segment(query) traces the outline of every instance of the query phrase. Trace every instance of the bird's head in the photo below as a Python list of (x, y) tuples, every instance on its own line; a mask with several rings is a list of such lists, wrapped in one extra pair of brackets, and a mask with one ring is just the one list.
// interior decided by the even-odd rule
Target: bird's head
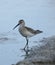
[(24, 20), (19, 20), (17, 25), (13, 28), (13, 30), (20, 25), (24, 26), (25, 24)]

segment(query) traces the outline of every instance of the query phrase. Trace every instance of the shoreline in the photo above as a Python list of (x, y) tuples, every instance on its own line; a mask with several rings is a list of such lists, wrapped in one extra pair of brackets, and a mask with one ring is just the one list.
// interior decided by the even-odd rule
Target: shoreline
[(39, 47), (38, 49), (37, 46), (31, 48), (30, 52), (28, 56), (29, 57), (24, 58), (22, 61), (15, 63), (17, 64), (11, 64), (14, 65), (47, 65), (45, 64), (49, 65), (52, 64), (50, 65), (55, 65), (55, 36), (51, 36), (51, 37), (46, 38), (41, 41), (39, 41), (45, 45)]

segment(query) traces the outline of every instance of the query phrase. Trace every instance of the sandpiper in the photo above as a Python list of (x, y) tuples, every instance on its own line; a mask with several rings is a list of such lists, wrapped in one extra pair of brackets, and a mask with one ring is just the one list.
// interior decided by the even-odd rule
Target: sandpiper
[(37, 34), (44, 32), (39, 30), (34, 30), (31, 28), (25, 26), (25, 24), (24, 20), (19, 20), (18, 24), (12, 29), (14, 30), (19, 24), (19, 31), (22, 36), (25, 37), (27, 42), (24, 48), (25, 51), (25, 48), (28, 48), (28, 39), (33, 36)]

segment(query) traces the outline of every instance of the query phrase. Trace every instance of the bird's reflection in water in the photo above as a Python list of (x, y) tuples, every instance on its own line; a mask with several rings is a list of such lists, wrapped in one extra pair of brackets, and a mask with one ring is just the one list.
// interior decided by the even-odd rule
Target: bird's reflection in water
[(26, 54), (21, 56), (25, 56), (26, 59), (29, 55), (30, 51), (30, 49), (28, 45), (25, 49), (20, 49), (23, 50), (25, 53)]

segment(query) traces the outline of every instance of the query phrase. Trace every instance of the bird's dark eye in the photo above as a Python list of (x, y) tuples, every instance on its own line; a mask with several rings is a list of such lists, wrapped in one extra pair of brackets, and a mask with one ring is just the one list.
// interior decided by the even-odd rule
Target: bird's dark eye
[(23, 23), (23, 20), (20, 20), (19, 22), (20, 24)]

